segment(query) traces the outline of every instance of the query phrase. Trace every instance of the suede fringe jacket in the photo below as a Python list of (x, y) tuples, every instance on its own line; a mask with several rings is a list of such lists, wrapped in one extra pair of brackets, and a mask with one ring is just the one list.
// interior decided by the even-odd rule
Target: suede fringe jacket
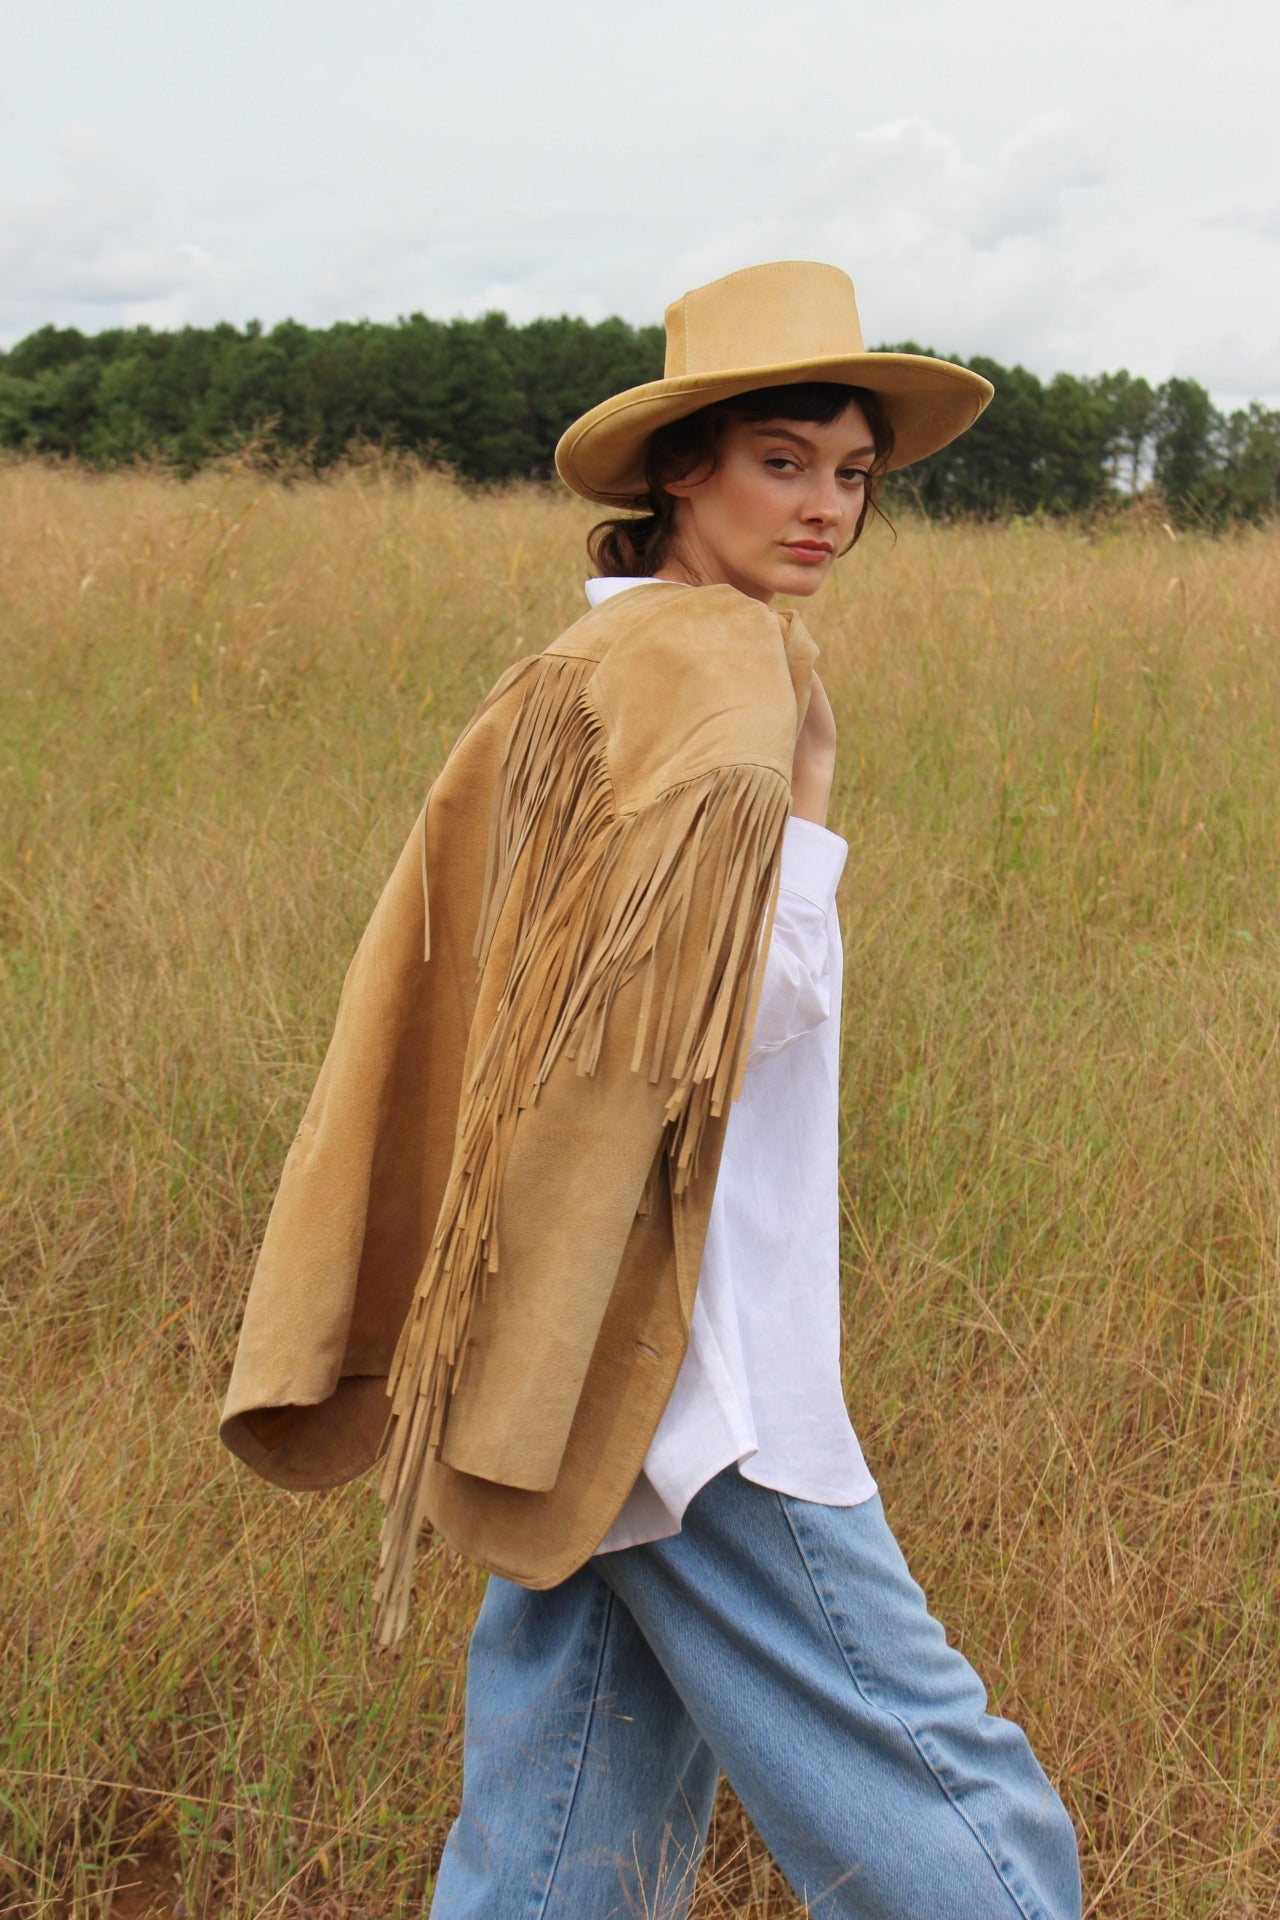
[(284, 1168), (252, 1280), (220, 1428), (224, 1442), (263, 1477), (293, 1491), (334, 1486), (382, 1460), (384, 1512), (377, 1597), (384, 1642), (404, 1632), (417, 1538), (429, 1522), (464, 1556), (531, 1588), (562, 1581), (598, 1546), (634, 1482), (683, 1358), (729, 1104), (741, 1086), (777, 891), (793, 754), (817, 649), (799, 621), (728, 588), (671, 584), (628, 589), (592, 610), (549, 647), (505, 672), (464, 729), (433, 786), (350, 963), (327, 1056)]

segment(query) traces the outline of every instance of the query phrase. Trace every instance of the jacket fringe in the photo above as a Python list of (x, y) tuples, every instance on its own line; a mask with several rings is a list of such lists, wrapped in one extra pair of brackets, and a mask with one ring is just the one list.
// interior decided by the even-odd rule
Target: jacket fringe
[[(499, 1265), (496, 1212), (517, 1115), (532, 1104), (561, 1055), (575, 1060), (578, 1074), (594, 1074), (615, 993), (643, 967), (645, 973), (630, 1070), (671, 1079), (662, 1136), (675, 1195), (695, 1179), (705, 1125), (740, 1091), (761, 969), (758, 964), (776, 900), (782, 834), (791, 802), (787, 783), (775, 769), (758, 765), (723, 766), (671, 788), (635, 812), (619, 814), (608, 773), (605, 730), (587, 688), (593, 662), (548, 655), (521, 703), (506, 739), (491, 824), (475, 955), (482, 971), (514, 888), (515, 938), (492, 1025), (478, 1048), (463, 1091), (452, 1170), (428, 1256), (391, 1366), (391, 1437), (380, 1486), (385, 1507), (375, 1599), (382, 1644), (394, 1644), (405, 1628), (430, 1455), (441, 1445), (450, 1399), (467, 1350), (474, 1308)], [(695, 884), (708, 932), (686, 1006), (673, 1004)], [(651, 1201), (661, 1148), (640, 1204)], [(674, 923), (674, 947), (658, 949)]]

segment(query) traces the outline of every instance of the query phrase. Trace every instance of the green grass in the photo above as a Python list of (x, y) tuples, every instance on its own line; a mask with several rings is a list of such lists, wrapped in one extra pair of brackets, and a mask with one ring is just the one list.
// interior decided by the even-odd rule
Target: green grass
[[(280, 1165), (326, 1043), (346, 960), (433, 773), (476, 702), (513, 655), (545, 646), (581, 608), (583, 507), (530, 489), (470, 499), (436, 476), (368, 467), (297, 487), (234, 470), (183, 486), (145, 473), (101, 479), (14, 463), (0, 468), (0, 989), (5, 1449), (0, 1460), (0, 1906), (30, 1916), (420, 1914), (458, 1792), (463, 1656), (480, 1577), (437, 1547), (424, 1552), (411, 1636), (395, 1656), (374, 1653), (369, 1620), (377, 1498), (369, 1483), (305, 1501), (263, 1488), (218, 1447), (214, 1429), (244, 1289)], [(856, 1424), (913, 1568), (1002, 1708), (1021, 1718), (1078, 1822), (1092, 1912), (1134, 1920), (1280, 1914), (1280, 1497), (1280, 558), (1273, 529), (1208, 542), (1142, 524), (936, 529), (906, 522), (896, 546), (874, 536), (807, 611), (842, 735), (832, 824), (847, 836), (843, 1082), (846, 1384)], [(794, 1911), (729, 1797), (720, 1808), (696, 1913), (775, 1920)]]

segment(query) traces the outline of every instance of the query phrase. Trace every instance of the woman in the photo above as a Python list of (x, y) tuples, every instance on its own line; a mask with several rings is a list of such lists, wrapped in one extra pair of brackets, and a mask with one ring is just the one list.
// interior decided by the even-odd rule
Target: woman
[[(579, 494), (629, 510), (595, 529), (589, 613), (567, 635), (501, 680), (451, 755), (352, 964), (329, 1057), (283, 1179), (255, 1278), (222, 1433), (265, 1476), (296, 1487), (346, 1478), (380, 1450), (382, 1376), (393, 1399), (380, 1594), (386, 1638), (400, 1632), (423, 1519), (492, 1572), (469, 1655), (463, 1801), (438, 1870), (434, 1919), (685, 1914), (722, 1769), (810, 1913), (890, 1920), (1068, 1920), (1081, 1910), (1076, 1845), (1065, 1811), (1016, 1726), (987, 1714), (982, 1684), (930, 1615), (894, 1541), (843, 1403), (840, 1383), (837, 1134), (841, 948), (834, 898), (848, 848), (826, 825), (837, 732), (804, 627), (772, 600), (812, 595), (867, 521), (880, 474), (938, 448), (975, 419), (991, 388), (968, 370), (921, 356), (865, 353), (848, 276), (816, 263), (782, 262), (727, 276), (668, 309), (666, 377), (597, 406), (562, 437), (558, 471)], [(443, 1019), (439, 966), (464, 1017)]]

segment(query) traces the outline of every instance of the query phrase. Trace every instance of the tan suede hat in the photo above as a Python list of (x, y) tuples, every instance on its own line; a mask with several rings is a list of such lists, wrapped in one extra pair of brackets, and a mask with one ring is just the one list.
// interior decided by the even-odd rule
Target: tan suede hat
[(938, 450), (970, 426), (993, 395), (993, 385), (974, 371), (930, 356), (865, 350), (852, 281), (842, 269), (815, 261), (780, 261), (745, 268), (686, 293), (665, 309), (666, 351), (664, 378), (614, 395), (580, 417), (563, 433), (554, 455), (560, 476), (575, 493), (607, 505), (642, 506), (646, 494), (645, 447), (655, 429), (713, 402), (762, 387), (810, 381), (831, 381), (866, 387), (879, 395), (896, 440), (889, 467), (900, 468)]

